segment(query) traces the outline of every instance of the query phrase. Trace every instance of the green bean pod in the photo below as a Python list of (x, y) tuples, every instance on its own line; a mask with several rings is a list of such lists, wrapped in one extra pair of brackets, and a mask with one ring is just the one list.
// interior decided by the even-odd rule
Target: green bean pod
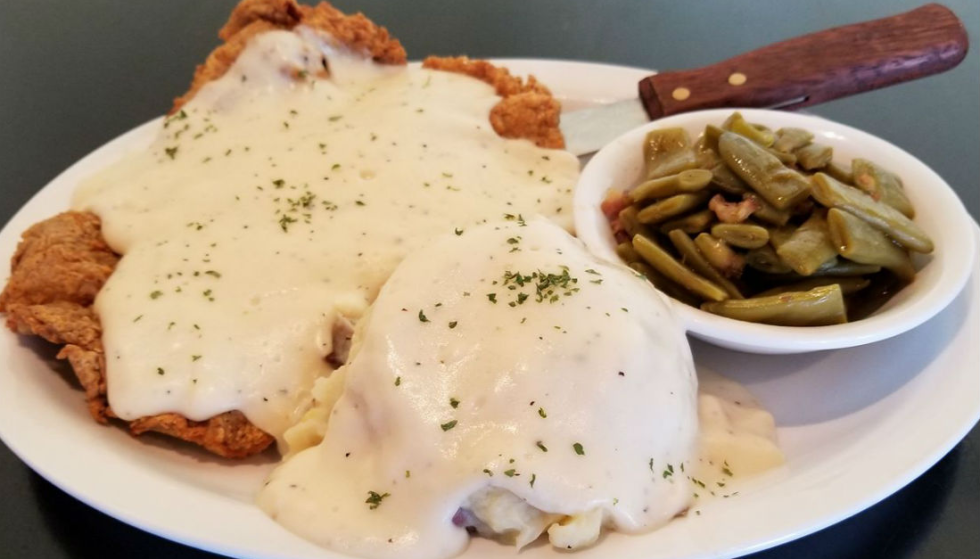
[(803, 147), (799, 148), (793, 152), (800, 166), (807, 171), (811, 171), (824, 168), (830, 163), (833, 157), (833, 149), (829, 146), (811, 143)]
[(728, 278), (736, 278), (740, 277), (745, 265), (745, 261), (744, 257), (733, 250), (723, 241), (715, 237), (708, 233), (701, 233), (694, 240), (695, 244), (706, 260), (724, 276)]
[(913, 281), (915, 274), (915, 269), (907, 251), (897, 246), (886, 235), (863, 220), (843, 210), (833, 208), (828, 212), (827, 219), (830, 236), (840, 255), (854, 262), (880, 266), (891, 271), (904, 281)]
[(745, 256), (747, 265), (754, 269), (768, 274), (779, 275), (783, 275), (792, 272), (792, 269), (784, 262), (779, 257), (773, 248), (769, 244), (762, 247), (748, 251)]
[(646, 224), (655, 224), (685, 213), (704, 205), (710, 195), (710, 192), (696, 192), (687, 194), (678, 194), (664, 199), (645, 207), (638, 212), (637, 216), (640, 222)]
[(752, 124), (746, 121), (740, 112), (734, 112), (723, 124), (723, 129), (740, 135), (765, 148), (772, 146), (775, 139), (775, 135), (772, 131), (765, 127)]
[(676, 260), (653, 240), (638, 234), (632, 240), (634, 248), (638, 254), (654, 268), (668, 278), (702, 299), (710, 301), (721, 301), (730, 298), (726, 291), (716, 284), (697, 274)]
[(745, 298), (740, 291), (731, 281), (726, 278), (713, 266), (707, 261), (692, 239), (682, 231), (675, 229), (670, 232), (668, 236), (681, 257), (681, 262), (699, 274), (722, 287), (732, 298), (739, 299)]
[(815, 277), (792, 283), (775, 287), (756, 294), (752, 297), (765, 297), (790, 292), (801, 292), (808, 291), (814, 288), (834, 284), (838, 285), (845, 296), (853, 294), (867, 287), (872, 281), (863, 277)]
[(852, 162), (853, 176), (853, 185), (869, 194), (873, 198), (893, 207), (910, 219), (914, 217), (915, 213), (914, 208), (906, 195), (900, 178), (896, 175), (865, 159), (856, 159)]
[(632, 246), (632, 243), (628, 242), (624, 242), (617, 245), (615, 251), (619, 258), (628, 264), (640, 261), (640, 256), (635, 251)]
[(794, 231), (790, 238), (780, 245), (776, 251), (780, 258), (799, 274), (805, 276), (811, 275), (824, 264), (837, 256), (837, 252), (830, 238), (824, 212), (818, 211), (812, 214), (810, 218)]
[(639, 261), (628, 264), (630, 268), (644, 276), (649, 281), (659, 290), (668, 296), (690, 306), (698, 307), (701, 302), (701, 299), (672, 281), (645, 262)]
[(783, 164), (787, 166), (792, 166), (798, 163), (798, 157), (793, 153), (789, 153), (783, 152), (770, 148), (766, 148), (767, 153), (771, 154), (779, 160)]
[(689, 234), (695, 234), (707, 230), (715, 219), (715, 214), (709, 209), (707, 209), (672, 220), (663, 223), (659, 228), (662, 233), (667, 234), (674, 229), (678, 229)]
[(622, 209), (618, 215), (620, 223), (624, 229), (631, 238), (638, 234), (650, 236), (652, 232), (650, 228), (639, 221), (638, 216), (639, 211), (635, 205), (632, 205)]
[(701, 138), (704, 140), (705, 146), (717, 152), (718, 148), (718, 140), (720, 136), (725, 130), (712, 124), (707, 124)]
[(863, 264), (843, 259), (836, 258), (827, 262), (811, 275), (814, 277), (843, 277), (866, 276), (876, 274), (881, 271), (881, 267), (877, 265), (867, 264)]
[(776, 150), (781, 152), (788, 153), (805, 146), (811, 142), (813, 138), (813, 134), (804, 129), (789, 127), (791, 128), (782, 128), (777, 131), (774, 143), (772, 147)]
[(758, 194), (777, 209), (783, 210), (791, 208), (809, 196), (809, 184), (805, 177), (798, 172), (785, 166), (774, 156), (758, 145), (747, 139), (734, 133), (726, 132), (719, 139), (719, 152), (726, 164)]
[(817, 326), (847, 323), (846, 309), (841, 288), (836, 284), (818, 287), (805, 292), (790, 292), (772, 296), (739, 300), (728, 300), (720, 302), (706, 302), (701, 305), (702, 310), (730, 318), (752, 322), (786, 326)]
[(824, 167), (823, 171), (835, 179), (845, 184), (854, 185), (855, 178), (850, 166), (847, 166), (831, 161)]
[(792, 217), (793, 212), (789, 210), (781, 210), (777, 209), (762, 198), (755, 194), (747, 193), (743, 195), (743, 199), (753, 199), (760, 207), (751, 215), (756, 218), (772, 225), (783, 226), (787, 224)]
[(670, 128), (651, 131), (647, 134), (644, 144), (644, 159), (646, 166), (646, 178), (650, 179), (673, 175), (696, 166), (696, 161), (688, 133), (682, 128)]
[(847, 211), (859, 217), (911, 250), (922, 253), (930, 253), (934, 248), (933, 242), (925, 232), (899, 211), (891, 206), (877, 201), (859, 189), (842, 184), (824, 173), (817, 173), (812, 179), (814, 198), (826, 207), (836, 207)]
[(723, 162), (722, 161), (710, 168), (712, 175), (712, 185), (726, 193), (736, 195), (741, 195), (749, 190), (749, 186)]
[(763, 227), (747, 223), (719, 223), (711, 226), (711, 234), (733, 246), (746, 249), (751, 249), (758, 248), (765, 245), (769, 242), (769, 231)]
[(683, 193), (693, 193), (704, 189), (713, 180), (711, 171), (700, 169), (690, 169), (677, 174), (650, 180), (642, 183), (629, 192), (634, 202), (639, 202), (652, 199), (663, 198)]

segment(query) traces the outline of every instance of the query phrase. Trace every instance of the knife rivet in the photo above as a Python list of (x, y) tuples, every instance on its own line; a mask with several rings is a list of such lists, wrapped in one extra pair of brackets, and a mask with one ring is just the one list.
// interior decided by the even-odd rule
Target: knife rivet
[(744, 73), (736, 72), (730, 75), (728, 79), (728, 84), (735, 86), (740, 86), (747, 82), (747, 77)]
[(676, 100), (681, 101), (688, 99), (690, 97), (691, 93), (689, 89), (684, 87), (679, 87), (674, 89), (672, 93), (672, 97)]

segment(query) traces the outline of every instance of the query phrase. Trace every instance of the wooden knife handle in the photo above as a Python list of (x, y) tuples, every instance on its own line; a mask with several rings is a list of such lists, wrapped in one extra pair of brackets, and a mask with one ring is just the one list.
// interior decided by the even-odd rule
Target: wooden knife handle
[(698, 109), (726, 107), (774, 107), (794, 109), (927, 76), (953, 68), (965, 57), (969, 41), (962, 23), (952, 11), (940, 4), (929, 4), (908, 12), (876, 20), (838, 27), (779, 42), (700, 69), (662, 73), (645, 78), (639, 84), (640, 97), (651, 119)]

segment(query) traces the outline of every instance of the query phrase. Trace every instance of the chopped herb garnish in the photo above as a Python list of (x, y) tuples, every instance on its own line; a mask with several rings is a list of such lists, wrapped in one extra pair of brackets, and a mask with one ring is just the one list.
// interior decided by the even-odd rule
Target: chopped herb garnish
[(462, 235), (464, 231), (463, 229), (455, 228), (454, 231), (455, 235), (458, 236)]
[(165, 372), (163, 368), (159, 367), (157, 367), (156, 370), (157, 374), (163, 376), (161, 375), (165, 375)]
[(194, 362), (200, 359), (201, 359), (202, 356), (200, 355), (192, 355), (191, 358), (192, 362)]
[(493, 475), (492, 471), (488, 469), (484, 469), (483, 472), (487, 474), (490, 477), (494, 476)]
[(547, 414), (544, 409), (545, 408), (539, 408), (538, 412), (539, 416), (543, 418), (547, 418)]
[(547, 452), (548, 450), (546, 446), (541, 442), (543, 441), (538, 441), (537, 440), (536, 445), (542, 452)]
[(159, 290), (153, 290), (149, 295), (150, 298), (155, 300), (163, 295), (163, 292)]
[(459, 407), (460, 401), (459, 400), (455, 398), (451, 398), (450, 401), (450, 406), (455, 409)]
[(505, 471), (504, 470), (504, 475), (506, 475), (508, 477), (514, 477), (516, 474), (516, 470), (514, 469), (509, 469)]
[(530, 487), (532, 487), (533, 489), (536, 479), (536, 474), (532, 473), (532, 475), (529, 483)]
[(456, 426), (457, 422), (457, 420), (452, 420), (448, 422), (440, 425), (443, 431), (447, 431), (452, 429)]
[(487, 296), (490, 302), (495, 304), (497, 303), (496, 294), (497, 293), (488, 293)]
[(579, 443), (577, 442), (572, 445), (574, 450), (577, 455), (583, 455), (585, 454), (583, 446)]
[(369, 497), (366, 499), (365, 503), (369, 504), (369, 509), (373, 510), (378, 508), (384, 499), (390, 496), (390, 494), (386, 492), (382, 494), (380, 494), (374, 491), (368, 491)]
[(401, 377), (399, 376), (397, 376), (394, 382), (394, 386), (398, 387), (399, 386), (401, 385)]
[(448, 327), (451, 329), (453, 329), (457, 326), (458, 322), (456, 321), (452, 321), (448, 323)]
[(168, 147), (164, 150), (166, 154), (171, 160), (175, 159), (177, 153), (179, 148), (179, 146), (174, 146), (172, 147)]
[(424, 313), (423, 310), (419, 310), (418, 317), (419, 321), (424, 323), (429, 322), (429, 320)]

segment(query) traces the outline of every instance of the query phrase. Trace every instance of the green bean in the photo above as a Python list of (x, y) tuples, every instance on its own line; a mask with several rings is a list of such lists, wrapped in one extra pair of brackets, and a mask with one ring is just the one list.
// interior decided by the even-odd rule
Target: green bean
[(930, 253), (935, 246), (927, 234), (907, 217), (893, 207), (875, 200), (860, 190), (843, 184), (823, 173), (817, 173), (812, 179), (814, 197), (825, 207), (837, 207), (847, 211), (863, 219), (907, 248), (920, 253)]
[(646, 178), (651, 179), (676, 174), (685, 170), (694, 168), (696, 164), (695, 158), (688, 133), (682, 128), (670, 128), (651, 131), (647, 134), (644, 144), (644, 158), (646, 165)]
[(770, 148), (766, 148), (767, 153), (771, 154), (778, 159), (783, 164), (787, 166), (791, 166), (795, 165), (798, 161), (797, 155), (793, 153), (787, 153), (783, 152)]
[(758, 248), (765, 245), (769, 242), (769, 231), (763, 227), (747, 223), (719, 223), (712, 226), (711, 230), (711, 234), (733, 246), (741, 248), (750, 249)]
[(701, 302), (701, 299), (672, 281), (649, 265), (641, 261), (628, 264), (630, 268), (644, 276), (649, 281), (659, 290), (668, 296), (690, 306), (698, 307)]
[(813, 134), (804, 129), (796, 128), (781, 128), (776, 133), (775, 141), (772, 147), (778, 151), (788, 153), (805, 146), (811, 142), (813, 138)]
[(809, 185), (805, 177), (798, 172), (785, 166), (775, 157), (751, 141), (734, 133), (726, 132), (719, 138), (719, 151), (725, 163), (757, 193), (777, 209), (784, 210), (792, 207), (809, 196)]
[(797, 158), (799, 164), (804, 170), (811, 171), (824, 168), (831, 162), (833, 155), (833, 149), (829, 146), (811, 143), (806, 146), (797, 149), (793, 153)]
[(810, 278), (789, 284), (778, 286), (759, 293), (752, 297), (765, 297), (790, 292), (799, 292), (808, 291), (816, 287), (825, 286), (835, 284), (839, 286), (843, 295), (850, 295), (859, 291), (867, 287), (872, 282), (868, 279), (863, 277), (819, 277), (815, 278)]
[(876, 274), (881, 271), (881, 267), (877, 265), (862, 264), (843, 259), (834, 258), (823, 265), (812, 275), (815, 277), (844, 277), (863, 276)]
[(747, 184), (740, 178), (723, 162), (720, 162), (710, 169), (712, 173), (712, 184), (720, 190), (728, 194), (739, 195), (745, 193), (749, 188)]
[(805, 292), (791, 292), (765, 297), (704, 303), (700, 306), (703, 310), (731, 318), (745, 321), (787, 326), (817, 326), (847, 323), (846, 310), (841, 289), (837, 284), (818, 287)]
[(778, 275), (789, 274), (792, 270), (786, 263), (781, 260), (775, 251), (771, 246), (767, 245), (762, 247), (748, 251), (746, 254), (746, 264), (753, 269), (769, 274)]
[(782, 226), (789, 222), (792, 216), (792, 212), (788, 210), (778, 210), (756, 194), (746, 194), (742, 196), (746, 199), (752, 199), (760, 206), (753, 212), (753, 216), (764, 222), (774, 225)]
[(823, 264), (836, 257), (837, 253), (830, 239), (824, 211), (817, 211), (812, 214), (810, 218), (794, 231), (790, 238), (779, 246), (776, 251), (780, 258), (785, 262), (796, 272), (804, 276), (808, 276), (814, 273)]
[(703, 210), (676, 219), (665, 222), (660, 226), (660, 231), (667, 235), (671, 230), (678, 229), (689, 234), (695, 234), (707, 230), (714, 221), (715, 217), (714, 213), (710, 210)]
[(849, 260), (863, 264), (877, 265), (890, 270), (903, 280), (912, 281), (915, 275), (915, 270), (907, 251), (899, 247), (883, 233), (863, 220), (845, 211), (835, 208), (828, 211), (827, 220), (831, 239), (840, 254)]
[(697, 192), (688, 194), (678, 194), (662, 200), (641, 209), (637, 215), (640, 222), (646, 224), (655, 224), (685, 213), (699, 207), (704, 205), (710, 194), (709, 192)]
[(638, 234), (632, 240), (635, 251), (654, 268), (665, 276), (701, 298), (710, 301), (722, 301), (729, 297), (727, 293), (716, 284), (697, 274), (686, 267), (675, 259), (651, 239)]
[(617, 254), (617, 256), (627, 263), (627, 264), (639, 261), (640, 258), (633, 248), (631, 242), (622, 242), (617, 245), (615, 250)]
[(638, 202), (656, 198), (664, 198), (683, 193), (693, 193), (704, 189), (712, 181), (712, 174), (709, 170), (697, 169), (683, 171), (678, 174), (649, 180), (639, 185), (631, 191), (630, 195), (634, 202)]
[(718, 139), (724, 131), (723, 129), (712, 124), (707, 124), (702, 136), (705, 141), (705, 145), (717, 152), (718, 146)]
[(852, 185), (854, 184), (854, 175), (850, 166), (846, 166), (832, 161), (822, 170), (835, 179), (845, 184)]
[(783, 244), (791, 238), (796, 228), (793, 226), (783, 225), (785, 226), (774, 227), (767, 230), (770, 238), (770, 243), (773, 247), (773, 248), (778, 250)]
[(668, 236), (681, 257), (681, 262), (697, 273), (720, 286), (733, 298), (740, 299), (745, 298), (736, 286), (707, 261), (692, 239), (686, 234), (676, 229), (670, 232)]
[(640, 222), (637, 216), (639, 211), (636, 206), (631, 205), (625, 208), (618, 214), (620, 223), (624, 229), (631, 238), (638, 234), (643, 234), (649, 236), (653, 234), (650, 228)]
[(734, 251), (723, 241), (707, 233), (700, 233), (694, 240), (695, 244), (706, 260), (724, 276), (728, 278), (736, 278), (740, 277), (745, 265), (744, 257)]
[(695, 143), (694, 151), (696, 167), (700, 169), (712, 169), (715, 165), (722, 164), (720, 157), (714, 148), (707, 146), (707, 138), (703, 136)]
[(873, 198), (893, 207), (910, 219), (914, 217), (914, 208), (904, 192), (904, 187), (899, 177), (868, 160), (862, 159), (856, 159), (852, 162), (853, 176), (853, 185), (866, 192)]
[(775, 137), (771, 130), (767, 128), (749, 123), (743, 117), (740, 112), (735, 112), (726, 120), (722, 127), (723, 129), (740, 135), (747, 138), (760, 146), (767, 148), (773, 145)]

